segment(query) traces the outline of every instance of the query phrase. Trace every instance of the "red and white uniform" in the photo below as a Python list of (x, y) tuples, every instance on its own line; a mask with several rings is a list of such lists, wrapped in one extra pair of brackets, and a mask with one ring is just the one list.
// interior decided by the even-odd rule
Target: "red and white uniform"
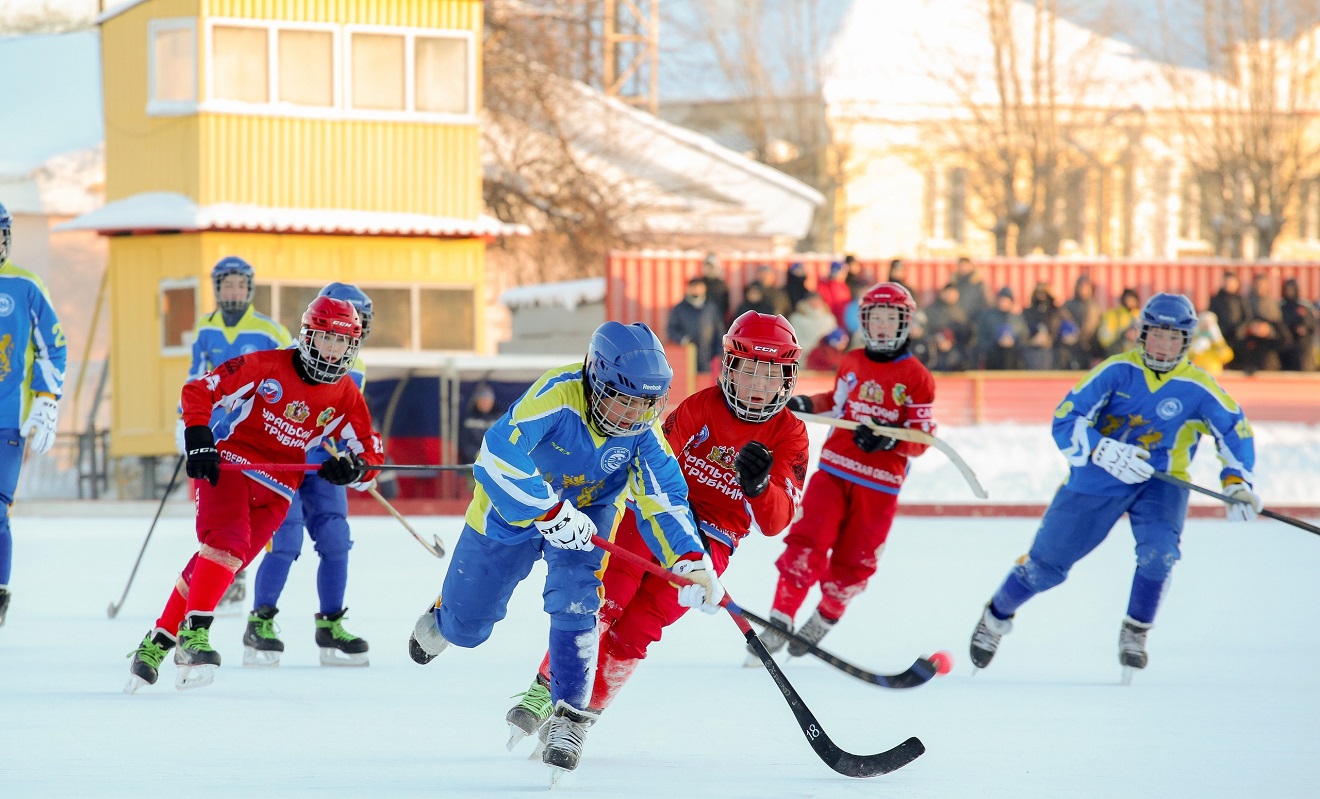
[[(813, 475), (803, 498), (802, 515), (785, 538), (786, 550), (776, 563), (781, 574), (774, 601), (774, 609), (794, 618), (810, 588), (819, 581), (822, 594), (819, 610), (828, 618), (839, 619), (849, 601), (862, 591), (875, 571), (879, 552), (888, 535), (896, 508), (898, 494), (908, 471), (908, 459), (924, 453), (928, 445), (899, 441), (892, 450), (864, 453), (855, 445), (852, 430), (833, 429), (822, 449), (818, 471)], [(937, 425), (933, 417), (934, 381), (926, 367), (908, 353), (890, 361), (874, 361), (861, 349), (849, 352), (837, 373), (835, 390), (811, 396), (814, 412), (855, 421), (868, 417), (885, 426), (904, 427), (934, 434)]]

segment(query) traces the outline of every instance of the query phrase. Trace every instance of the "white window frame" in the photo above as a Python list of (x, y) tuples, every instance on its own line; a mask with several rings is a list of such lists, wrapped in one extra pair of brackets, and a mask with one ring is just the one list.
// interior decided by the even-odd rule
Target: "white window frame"
[[(343, 97), (343, 112), (347, 118), (389, 121), (420, 121), (447, 124), (478, 124), (475, 109), (476, 76), (475, 35), (470, 31), (443, 29), (426, 29), (394, 26), (344, 25), (342, 79), (344, 88)], [(352, 68), (352, 36), (358, 33), (402, 36), (404, 40), (404, 94), (405, 106), (403, 111), (381, 111), (353, 108), (351, 74)], [(416, 111), (415, 84), (416, 38), (420, 38), (448, 38), (465, 40), (467, 44), (467, 110), (460, 114)]]
[(170, 290), (189, 288), (193, 290), (194, 298), (194, 310), (196, 314), (200, 306), (201, 293), (199, 278), (163, 278), (158, 283), (158, 297), (157, 301), (158, 319), (158, 343), (161, 356), (178, 356), (185, 355), (192, 357), (192, 342), (196, 336), (196, 315), (192, 319), (189, 331), (183, 331), (180, 345), (167, 345), (165, 341), (165, 332), (164, 325), (165, 317), (164, 300), (166, 292)]
[[(195, 114), (199, 107), (198, 69), (200, 60), (203, 56), (203, 49), (197, 37), (196, 19), (192, 17), (155, 18), (148, 21), (147, 46), (147, 100), (146, 113), (151, 116), (175, 116)], [(156, 100), (156, 56), (155, 39), (157, 34), (173, 30), (189, 30), (193, 35), (193, 52), (191, 82), (195, 99), (188, 101)]]
[[(434, 283), (401, 282), (397, 283), (382, 282), (354, 283), (370, 297), (373, 290), (408, 290), (411, 321), (407, 347), (375, 347), (367, 340), (361, 351), (380, 354), (425, 353), (463, 354), (474, 352), (477, 339), (477, 323), (470, 331), (474, 346), (472, 350), (454, 349), (422, 349), (421, 344), (421, 309), (420, 294), (422, 290), (462, 290), (472, 292), (474, 299), (477, 293), (475, 284), (458, 282)], [(287, 328), (296, 340), (301, 319), (284, 320), (280, 312), (282, 287), (299, 288), (321, 288), (324, 284), (313, 281), (292, 279), (261, 282), (271, 290), (271, 315), (274, 320)], [(474, 313), (474, 320), (480, 315)]]

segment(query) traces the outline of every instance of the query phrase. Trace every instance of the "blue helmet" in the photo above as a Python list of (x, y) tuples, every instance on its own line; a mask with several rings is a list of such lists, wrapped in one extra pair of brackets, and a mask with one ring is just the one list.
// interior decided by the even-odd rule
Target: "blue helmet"
[(361, 339), (365, 340), (369, 335), (373, 313), (373, 304), (368, 295), (355, 285), (337, 282), (326, 285), (317, 296), (325, 296), (349, 302), (358, 312), (362, 328)]
[(0, 266), (8, 260), (12, 237), (12, 218), (9, 213), (1, 203), (0, 206)]
[[(244, 260), (236, 256), (227, 256), (218, 261), (212, 269), (211, 275), (218, 305), (222, 311), (234, 313), (243, 313), (252, 302), (255, 288), (255, 273), (253, 267)], [(223, 299), (221, 295), (221, 286), (225, 278), (232, 275), (239, 275), (245, 277), (247, 284), (247, 293), (243, 300)]]
[[(1140, 316), (1140, 338), (1143, 362), (1154, 372), (1168, 372), (1178, 365), (1186, 354), (1193, 334), (1197, 326), (1198, 318), (1193, 303), (1185, 296), (1180, 294), (1160, 293), (1151, 297), (1142, 308)], [(1153, 329), (1166, 329), (1182, 333), (1182, 344), (1176, 355), (1161, 357), (1153, 356), (1146, 347), (1148, 332)]]
[(584, 366), (590, 424), (600, 434), (613, 437), (637, 435), (653, 426), (664, 411), (673, 374), (660, 341), (644, 323), (625, 324), (608, 320), (593, 333)]

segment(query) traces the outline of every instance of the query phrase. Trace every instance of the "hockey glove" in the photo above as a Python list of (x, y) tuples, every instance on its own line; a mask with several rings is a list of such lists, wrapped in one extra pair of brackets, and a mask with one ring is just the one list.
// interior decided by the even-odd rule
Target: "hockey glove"
[(555, 513), (548, 518), (537, 520), (535, 524), (541, 534), (553, 546), (557, 548), (581, 551), (591, 551), (596, 547), (591, 539), (597, 532), (596, 526), (588, 516), (580, 511), (570, 502), (565, 501), (560, 503)]
[(220, 475), (220, 457), (215, 445), (214, 437), (210, 428), (205, 425), (187, 426), (184, 433), (185, 442), (186, 472), (189, 478), (205, 480), (213, 486), (217, 485)]
[(854, 443), (863, 453), (872, 453), (878, 451), (890, 451), (897, 445), (897, 439), (882, 434), (864, 420), (854, 429), (853, 436)]
[(186, 426), (181, 417), (176, 423), (175, 436), (176, 452), (181, 455), (185, 455), (187, 450), (185, 435)]
[(795, 395), (790, 398), (786, 406), (790, 411), (802, 413), (812, 413), (814, 408), (813, 403), (810, 397), (805, 395)]
[(32, 400), (27, 417), (20, 429), (20, 435), (28, 440), (29, 448), (37, 454), (43, 454), (49, 451), (54, 443), (58, 414), (58, 406), (54, 397), (46, 394), (37, 394)]
[(691, 584), (680, 586), (678, 590), (678, 602), (682, 607), (697, 608), (708, 614), (716, 614), (720, 609), (720, 603), (726, 594), (715, 573), (709, 556), (704, 555), (700, 560), (681, 560), (672, 567), (671, 571), (692, 581)]
[(1225, 486), (1223, 493), (1235, 501), (1227, 503), (1226, 510), (1226, 518), (1230, 521), (1253, 521), (1264, 507), (1261, 499), (1246, 482), (1233, 482)]
[(361, 456), (351, 451), (347, 451), (325, 461), (317, 471), (318, 476), (334, 485), (345, 486), (360, 481), (367, 473), (369, 466)]
[(1145, 449), (1106, 437), (1102, 437), (1092, 452), (1092, 462), (1125, 484), (1136, 484), (1147, 481), (1152, 476), (1154, 469), (1148, 462), (1151, 454)]
[(735, 458), (735, 463), (739, 484), (745, 496), (749, 498), (754, 498), (762, 494), (768, 486), (773, 459), (771, 452), (761, 443), (753, 440), (742, 447)]

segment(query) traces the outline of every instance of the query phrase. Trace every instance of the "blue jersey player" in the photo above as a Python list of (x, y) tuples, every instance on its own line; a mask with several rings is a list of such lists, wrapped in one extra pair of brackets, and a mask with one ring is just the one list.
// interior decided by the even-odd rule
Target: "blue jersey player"
[[(188, 381), (199, 379), (230, 359), (259, 351), (289, 347), (293, 341), (287, 329), (251, 306), (255, 290), (255, 274), (252, 266), (240, 257), (228, 256), (219, 260), (212, 269), (211, 275), (217, 303), (216, 310), (201, 316), (197, 321)], [(232, 612), (244, 599), (246, 594), (245, 570), (236, 575), (220, 606)], [(184, 437), (184, 423), (181, 417), (176, 426), (176, 449), (181, 455), (185, 452)]]
[[(278, 612), (277, 606), (291, 567), (302, 551), (305, 527), (319, 557), (317, 584), (320, 612), (315, 615), (315, 637), (322, 665), (369, 666), (367, 641), (346, 631), (343, 626), (349, 551), (352, 545), (347, 517), (347, 487), (332, 484), (315, 474), (307, 474), (293, 499), (284, 521), (274, 534), (269, 550), (264, 556), (255, 576), (253, 609), (243, 638), (245, 666), (277, 666), (285, 645), (277, 635), (273, 619)], [(336, 282), (325, 286), (318, 294), (348, 302), (357, 310), (362, 328), (361, 340), (365, 343), (370, 331), (374, 310), (370, 299), (358, 286)], [(360, 390), (365, 385), (365, 370), (359, 354), (348, 373)], [(324, 448), (317, 448), (308, 453), (308, 464), (319, 465), (331, 456)]]
[(26, 446), (39, 455), (46, 453), (54, 444), (58, 415), (58, 401), (62, 393), (66, 356), (65, 336), (43, 283), (35, 274), (16, 266), (9, 260), (13, 223), (9, 212), (0, 204), (0, 625), (4, 624), (10, 600), (9, 584), (12, 564), (12, 540), (8, 512), (13, 501)]
[(483, 643), (505, 613), (512, 592), (542, 557), (548, 563), (542, 603), (550, 618), (549, 648), (550, 698), (556, 710), (541, 730), (546, 740), (542, 761), (565, 771), (576, 768), (586, 730), (596, 718), (587, 709), (595, 664), (603, 553), (590, 542), (595, 532), (610, 538), (626, 501), (635, 506), (639, 530), (659, 563), (700, 585), (679, 602), (714, 613), (724, 593), (699, 538), (688, 506), (686, 482), (658, 423), (665, 406), (672, 374), (659, 341), (646, 325), (608, 322), (594, 331), (584, 364), (558, 368), (545, 373), (487, 432), (473, 471), (477, 485), (438, 600), (418, 620), (408, 647), (414, 660), (425, 664), (451, 644), (469, 649)]
[(1089, 372), (1069, 393), (1055, 411), (1053, 434), (1071, 469), (1047, 510), (1028, 554), (1019, 560), (984, 610), (971, 639), (970, 656), (977, 669), (989, 665), (1018, 608), (1035, 595), (1064, 582), (1072, 566), (1101, 543), (1124, 512), (1128, 515), (1136, 544), (1136, 563), (1127, 610), (1120, 629), (1119, 654), (1125, 681), (1147, 664), (1146, 641), (1173, 565), (1180, 557), (1179, 543), (1187, 511), (1188, 489), (1150, 478), (1156, 469), (1188, 481), (1187, 470), (1202, 435), (1213, 439), (1222, 464), (1221, 477), (1224, 493), (1236, 500), (1227, 507), (1230, 520), (1253, 520), (1263, 505), (1251, 486), (1255, 455), (1251, 428), (1240, 407), (1212, 378), (1185, 358), (1198, 319), (1192, 303), (1185, 296), (1163, 293), (1152, 296), (1140, 313), (1140, 347), (1106, 360)]

